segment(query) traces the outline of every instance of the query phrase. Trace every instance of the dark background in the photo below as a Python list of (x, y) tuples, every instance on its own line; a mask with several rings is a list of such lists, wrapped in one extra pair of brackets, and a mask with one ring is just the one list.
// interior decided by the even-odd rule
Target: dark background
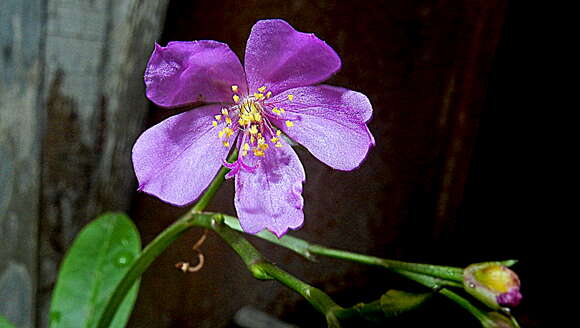
[[(399, 260), (461, 266), (487, 260), (520, 259), (515, 268), (522, 281), (523, 303), (513, 311), (523, 327), (538, 327), (548, 325), (542, 299), (551, 293), (544, 282), (548, 269), (537, 264), (546, 240), (542, 233), (543, 200), (538, 190), (545, 177), (537, 168), (542, 143), (535, 125), (534, 92), (539, 92), (536, 76), (542, 65), (530, 57), (542, 44), (543, 36), (534, 27), (539, 23), (528, 16), (525, 2), (493, 0), (469, 1), (239, 1), (218, 0), (212, 1), (171, 1), (160, 45), (172, 40), (216, 40), (227, 43), (241, 59), (251, 26), (259, 19), (283, 18), (300, 31), (312, 32), (332, 46), (342, 58), (343, 68), (326, 83), (364, 92), (373, 104), (374, 114), (369, 126), (378, 143), (360, 168), (351, 172), (333, 171), (303, 150), (297, 150), (308, 176), (304, 188), (306, 222), (302, 229), (291, 234), (320, 244)], [(174, 268), (175, 262), (193, 259), (189, 249), (203, 231), (193, 230), (169, 248), (144, 275), (137, 305), (131, 320), (131, 327), (222, 327), (231, 325), (232, 316), (241, 306), (250, 305), (302, 327), (323, 327), (323, 319), (303, 299), (275, 282), (254, 281), (237, 256), (218, 237), (211, 235), (202, 247), (207, 264), (199, 273), (183, 274)], [(325, 291), (343, 306), (375, 299), (390, 288), (422, 291), (421, 287), (401, 279), (386, 271), (352, 263), (322, 258), (319, 263), (310, 263), (283, 249), (252, 239), (257, 247), (281, 267)], [(440, 296), (421, 309), (385, 323), (389, 327), (443, 326), (448, 327), (479, 327), (478, 322), (455, 304)], [(172, 207), (144, 194), (137, 194), (131, 212), (146, 243), (187, 209)], [(234, 215), (232, 182), (226, 182), (208, 209)], [(149, 126), (177, 112), (151, 108)]]

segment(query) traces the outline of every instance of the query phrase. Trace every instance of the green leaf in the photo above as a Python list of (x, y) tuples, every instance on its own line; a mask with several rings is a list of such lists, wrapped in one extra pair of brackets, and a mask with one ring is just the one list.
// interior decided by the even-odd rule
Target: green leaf
[(400, 315), (401, 313), (409, 311), (415, 309), (421, 305), (427, 300), (428, 300), (433, 293), (420, 293), (422, 294), (411, 293), (395, 290), (389, 290), (388, 292), (381, 296), (380, 303), (383, 312), (386, 317), (392, 317)]
[[(107, 213), (102, 215), (85, 227), (76, 238), (72, 246), (68, 251), (62, 263), (52, 298), (50, 313), (50, 328), (82, 327), (89, 328), (95, 327), (101, 314), (116, 286), (128, 270), (131, 264), (138, 256), (141, 250), (141, 243), (138, 231), (133, 223), (124, 213)], [(137, 281), (125, 298), (114, 318), (110, 327), (125, 327), (136, 299), (139, 286)]]
[(0, 328), (15, 328), (15, 326), (10, 323), (7, 319), (2, 316), (0, 316)]

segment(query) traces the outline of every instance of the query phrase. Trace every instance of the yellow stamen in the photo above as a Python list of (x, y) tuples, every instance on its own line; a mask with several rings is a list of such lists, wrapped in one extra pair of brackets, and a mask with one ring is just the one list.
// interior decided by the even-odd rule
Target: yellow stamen
[(264, 152), (263, 151), (258, 149), (254, 149), (254, 151), (253, 152), (255, 156), (262, 157), (264, 156)]
[(277, 130), (276, 133), (277, 136), (281, 136), (282, 133), (281, 130)]
[(277, 137), (273, 137), (272, 139), (271, 137), (271, 142), (274, 143), (275, 143), (280, 139)]
[(288, 121), (285, 121), (286, 126), (289, 127), (293, 127), (294, 125), (292, 121), (286, 120)]
[(217, 121), (219, 122), (221, 119), (221, 115), (216, 115), (214, 116)]
[(254, 143), (255, 139), (254, 136), (250, 136), (250, 143)]
[(244, 143), (244, 144), (242, 148), (242, 149), (246, 151), (250, 149), (250, 147), (248, 143)]
[(233, 92), (237, 92), (238, 90), (238, 86), (237, 85), (233, 85), (232, 84), (231, 89)]
[(227, 124), (230, 125), (232, 124), (232, 121), (230, 117), (228, 115), (225, 119)]
[(279, 142), (278, 141), (275, 145), (275, 147), (279, 148), (284, 146)]
[(224, 116), (228, 116), (228, 112), (227, 108), (223, 108), (222, 107), (221, 112)]
[(294, 95), (290, 94), (288, 96), (288, 100), (293, 101)]
[(218, 123), (219, 122), (213, 121), (212, 120), (212, 125), (215, 127), (217, 127)]
[(241, 154), (243, 155), (241, 156), (247, 156), (248, 151), (246, 150), (242, 150)]
[(258, 134), (258, 130), (256, 125), (252, 125), (249, 130), (250, 134), (253, 135)]
[(261, 121), (261, 114), (258, 112), (254, 112), (254, 116), (253, 114), (254, 121), (259, 122)]
[(264, 94), (260, 93), (254, 93), (254, 97), (257, 99), (261, 99), (264, 98)]
[(272, 109), (272, 113), (273, 112), (278, 115), (281, 115), (281, 113), (279, 109), (275, 107)]
[(285, 110), (283, 108), (279, 108), (279, 110), (281, 113), (285, 113)]
[(224, 141), (223, 143), (224, 147), (229, 147), (230, 145), (228, 141)]
[(233, 97), (232, 97), (235, 103), (236, 101), (236, 103), (239, 102), (240, 98), (238, 95), (233, 95)]
[(270, 92), (269, 90), (266, 94), (266, 99), (270, 98), (272, 94), (271, 90)]
[(258, 92), (259, 90), (262, 94), (266, 89), (266, 86), (261, 86), (263, 87), (258, 88)]

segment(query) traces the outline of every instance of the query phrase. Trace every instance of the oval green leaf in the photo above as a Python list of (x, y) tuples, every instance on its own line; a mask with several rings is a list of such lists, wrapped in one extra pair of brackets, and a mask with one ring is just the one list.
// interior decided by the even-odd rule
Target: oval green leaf
[(405, 312), (413, 310), (417, 308), (424, 303), (431, 297), (432, 293), (410, 293), (402, 291), (394, 290), (390, 290), (380, 298), (380, 304), (383, 312), (386, 317), (392, 317), (397, 316)]
[(2, 316), (0, 316), (0, 328), (14, 328), (14, 324), (13, 326), (7, 319)]
[[(139, 256), (141, 249), (141, 243), (138, 231), (133, 223), (124, 213), (108, 213), (102, 215), (88, 225), (81, 231), (68, 251), (61, 265), (56, 285), (52, 297), (50, 312), (50, 328), (90, 328), (95, 327), (102, 312), (115, 288), (130, 267), (133, 261)], [(140, 281), (137, 281), (125, 298), (114, 318), (110, 327), (124, 327), (128, 320), (137, 296)]]

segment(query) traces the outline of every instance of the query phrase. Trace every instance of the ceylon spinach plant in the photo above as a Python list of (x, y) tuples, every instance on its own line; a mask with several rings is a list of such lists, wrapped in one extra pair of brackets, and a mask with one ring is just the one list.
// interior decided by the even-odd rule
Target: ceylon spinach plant
[[(136, 297), (140, 276), (161, 253), (187, 229), (199, 227), (214, 231), (238, 254), (253, 276), (262, 280), (276, 280), (300, 294), (325, 317), (329, 327), (340, 327), (342, 320), (353, 318), (383, 320), (414, 309), (431, 299), (431, 295), (440, 294), (466, 309), (485, 327), (519, 327), (509, 310), (521, 300), (519, 278), (509, 267), (517, 261), (477, 263), (464, 268), (402, 262), (326, 247), (286, 235), (289, 230), (300, 228), (304, 221), (302, 188), (306, 173), (291, 146), (296, 142), (307, 148), (316, 158), (337, 170), (353, 170), (361, 164), (375, 141), (367, 126), (372, 114), (372, 104), (364, 94), (339, 87), (319, 84), (339, 70), (342, 61), (333, 49), (314, 35), (297, 31), (284, 20), (259, 20), (252, 28), (246, 48), (244, 66), (226, 44), (214, 41), (171, 42), (165, 47), (156, 45), (145, 72), (146, 96), (158, 106), (171, 108), (199, 104), (204, 105), (169, 118), (145, 131), (136, 142), (132, 156), (140, 190), (171, 204), (183, 206), (197, 201), (190, 211), (167, 228), (141, 251), (139, 233), (125, 214), (105, 214), (90, 224), (80, 233), (63, 262), (53, 296), (51, 310), (51, 327), (121, 327), (126, 324)], [(426, 292), (419, 295), (390, 289), (378, 300), (349, 307), (339, 305), (323, 291), (302, 281), (269, 261), (245, 239), (244, 234), (251, 234), (312, 260), (319, 255), (381, 267), (426, 286)], [(235, 178), (235, 203), (237, 217), (203, 211), (224, 180)]]

